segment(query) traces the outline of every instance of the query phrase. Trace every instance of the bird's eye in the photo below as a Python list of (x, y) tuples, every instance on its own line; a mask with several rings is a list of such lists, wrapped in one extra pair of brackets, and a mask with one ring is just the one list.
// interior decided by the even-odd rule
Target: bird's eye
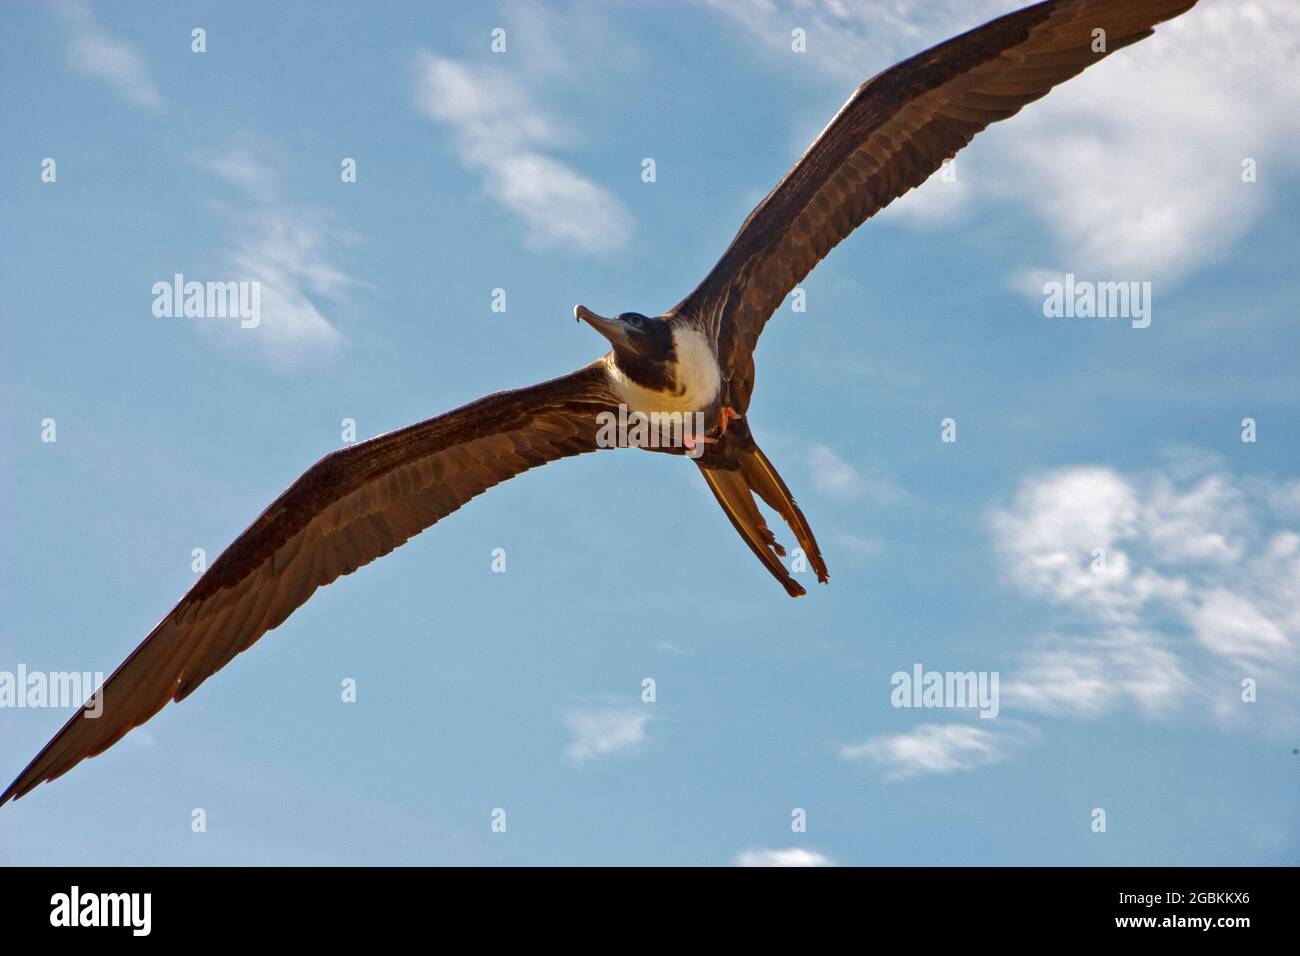
[(634, 328), (641, 328), (644, 323), (643, 317), (638, 314), (627, 314), (626, 319), (627, 323)]

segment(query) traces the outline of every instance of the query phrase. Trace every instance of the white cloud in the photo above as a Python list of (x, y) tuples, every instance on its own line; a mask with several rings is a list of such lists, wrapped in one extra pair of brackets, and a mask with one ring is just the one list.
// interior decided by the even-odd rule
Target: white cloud
[(96, 24), (91, 8), (82, 2), (67, 2), (56, 5), (56, 9), (72, 27), (67, 57), (69, 65), (76, 71), (105, 82), (124, 100), (132, 105), (149, 110), (161, 110), (165, 105), (162, 95), (151, 78), (147, 63), (134, 46), (106, 32)]
[(695, 652), (671, 641), (661, 641), (655, 644), (655, 649), (662, 652), (678, 656), (691, 656)]
[[(1010, 506), (992, 512), (989, 524), (1006, 578), (1019, 591), (1048, 605), (1057, 625), (1037, 642), (1002, 686), (1004, 704), (1048, 713), (1090, 717), (1128, 706), (1149, 714), (1171, 714), (1201, 702), (1220, 718), (1244, 718), (1239, 684), (1244, 677), (1294, 684), (1300, 647), (1300, 534), (1286, 524), (1298, 518), (1284, 508), (1291, 486), (1261, 477), (1239, 478), (1211, 459), (1198, 470), (1178, 464), (1168, 473), (1128, 475), (1103, 467), (1063, 468), (1024, 480)], [(1268, 709), (1275, 715), (1295, 720), (1294, 694), (1273, 694)]]
[(255, 280), (261, 283), (261, 324), (248, 330), (225, 320), (210, 321), (206, 327), (235, 343), (254, 342), (273, 363), (284, 366), (295, 364), (308, 357), (330, 354), (343, 344), (343, 337), (321, 310), (325, 303), (341, 304), (353, 288), (366, 284), (344, 271), (338, 263), (339, 246), (355, 241), (355, 237), (339, 225), (331, 211), (300, 208), (275, 197), (281, 191), (273, 188), (284, 162), (273, 143), (245, 135), (218, 152), (195, 157), (196, 162), (239, 190), (239, 205), (218, 205), (230, 221), (228, 245), (216, 256), (222, 280)]
[(562, 145), (553, 121), (534, 102), (526, 90), (507, 75), (485, 67), (473, 68), (422, 49), (416, 56), (416, 107), (421, 114), (451, 129), (458, 158), (464, 167), (481, 175), (486, 194), (522, 221), (527, 242), (538, 247), (563, 247), (596, 254), (618, 250), (626, 244), (632, 231), (632, 216), (614, 195), (542, 150)]
[(1291, 481), (1276, 486), (1270, 489), (1270, 504), (1278, 512), (1289, 516), (1300, 517), (1300, 481)]
[(1221, 655), (1249, 660), (1267, 659), (1288, 650), (1291, 642), (1287, 635), (1246, 596), (1221, 588), (1213, 588), (1204, 594), (1198, 606), (1191, 609), (1191, 625), (1196, 639), (1211, 650)]
[(887, 779), (898, 780), (929, 773), (946, 773), (971, 770), (1002, 761), (1023, 742), (1020, 734), (1004, 729), (996, 730), (974, 724), (925, 724), (903, 733), (877, 736), (860, 743), (842, 746), (838, 753), (843, 759), (855, 762), (870, 760), (885, 770)]
[(270, 359), (291, 364), (309, 353), (328, 353), (342, 344), (343, 337), (319, 309), (318, 302), (342, 300), (347, 289), (357, 281), (333, 264), (333, 246), (342, 236), (329, 215), (306, 210), (274, 207), (250, 210), (238, 216), (240, 224), (227, 255), (237, 277), (257, 279), (262, 285), (262, 322), (257, 330), (259, 343)]
[(273, 163), (280, 161), (267, 155), (274, 149), (265, 139), (245, 135), (226, 145), (224, 149), (210, 154), (195, 155), (194, 161), (229, 184), (260, 198), (268, 196), (277, 176)]
[(565, 751), (566, 759), (581, 764), (607, 755), (637, 747), (647, 738), (646, 728), (651, 716), (647, 709), (630, 705), (612, 705), (598, 708), (574, 708), (565, 713), (564, 722), (573, 737)]
[(1168, 640), (1156, 632), (1127, 629), (1116, 629), (1098, 637), (1049, 636), (1040, 647), (1025, 655), (1018, 670), (1001, 684), (1001, 696), (1007, 707), (1019, 707), (1042, 713), (1092, 718), (1127, 705), (1149, 715), (1168, 714), (1184, 703), (1192, 684), (1178, 656), (1167, 648)]
[(832, 534), (831, 540), (841, 549), (862, 561), (874, 561), (883, 557), (887, 550), (887, 546), (883, 539), (874, 536), (866, 537), (845, 531), (837, 531)]
[(965, 175), (966, 157), (961, 156), (953, 162), (954, 177), (946, 180), (939, 174), (934, 174), (913, 190), (904, 199), (891, 204), (879, 216), (905, 221), (916, 226), (927, 227), (945, 226), (964, 217), (972, 203), (973, 193), (970, 182)]
[[(974, 194), (1024, 203), (1055, 239), (1054, 262), (1039, 263), (1013, 280), (1040, 298), (1039, 272), (1111, 279), (1174, 280), (1223, 256), (1269, 205), (1284, 171), (1297, 167), (1296, 137), (1300, 134), (1300, 6), (1292, 0), (1255, 0), (1231, 3), (1208, 2), (1157, 28), (1156, 35), (1076, 77), (1011, 119), (984, 132), (957, 158), (960, 189), (945, 191), (933, 180), (883, 214), (918, 223), (941, 223), (962, 215)], [(1007, 0), (934, 0), (904, 5), (883, 0), (852, 5), (806, 0), (706, 0), (745, 27), (773, 51), (789, 56), (789, 27), (797, 25), (808, 31), (808, 52), (799, 59), (820, 69), (848, 93), (864, 80), (897, 61), (1012, 9)], [(1242, 184), (1240, 167), (1247, 156), (1258, 162), (1259, 182)]]
[(880, 505), (894, 504), (906, 497), (906, 492), (894, 482), (876, 475), (865, 476), (855, 467), (842, 459), (829, 446), (811, 442), (802, 458), (810, 472), (813, 485), (818, 492), (830, 498), (845, 501), (867, 498)]
[(798, 847), (788, 848), (749, 848), (736, 855), (735, 865), (739, 867), (827, 867), (836, 865), (831, 859), (820, 852)]
[(128, 735), (126, 739), (141, 749), (150, 750), (155, 750), (158, 746), (157, 738), (145, 728), (136, 728), (136, 732)]
[[(1117, 474), (1106, 468), (1073, 468), (1054, 473), (1050, 478), (1022, 483), (1014, 509), (994, 512), (991, 519), (994, 534), (1010, 564), (1009, 571), (1021, 589), (1063, 605), (1086, 606), (1105, 618), (1131, 618), (1132, 604), (1141, 600), (1147, 589), (1113, 587), (1116, 580), (1129, 580), (1128, 556), (1114, 544), (1133, 535), (1139, 511), (1134, 490)], [(1093, 549), (1105, 549), (1105, 570), (1092, 571)]]

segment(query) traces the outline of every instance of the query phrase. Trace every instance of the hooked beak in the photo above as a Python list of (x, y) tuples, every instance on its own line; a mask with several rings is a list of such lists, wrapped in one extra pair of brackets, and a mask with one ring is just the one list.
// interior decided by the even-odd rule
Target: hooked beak
[(580, 321), (585, 321), (616, 347), (632, 348), (632, 344), (628, 336), (623, 323), (618, 320), (601, 316), (581, 305), (576, 305), (574, 309), (575, 318)]

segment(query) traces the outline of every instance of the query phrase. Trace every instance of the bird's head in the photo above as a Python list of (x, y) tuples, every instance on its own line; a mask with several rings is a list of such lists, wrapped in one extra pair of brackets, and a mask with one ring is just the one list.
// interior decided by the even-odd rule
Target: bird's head
[(588, 323), (610, 342), (614, 349), (616, 359), (621, 367), (627, 368), (645, 364), (661, 366), (672, 360), (674, 350), (672, 328), (669, 322), (660, 317), (650, 317), (634, 312), (624, 312), (612, 318), (603, 317), (578, 304), (573, 311), (577, 319)]

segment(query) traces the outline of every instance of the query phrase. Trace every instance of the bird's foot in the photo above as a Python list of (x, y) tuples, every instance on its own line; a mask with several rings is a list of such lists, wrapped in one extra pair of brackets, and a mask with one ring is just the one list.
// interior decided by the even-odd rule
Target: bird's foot
[(683, 444), (689, 452), (694, 453), (698, 450), (703, 451), (703, 445), (716, 443), (726, 434), (729, 421), (742, 419), (742, 416), (730, 407), (723, 405), (719, 412), (718, 427), (718, 437), (706, 433), (698, 436), (690, 434), (683, 436)]

